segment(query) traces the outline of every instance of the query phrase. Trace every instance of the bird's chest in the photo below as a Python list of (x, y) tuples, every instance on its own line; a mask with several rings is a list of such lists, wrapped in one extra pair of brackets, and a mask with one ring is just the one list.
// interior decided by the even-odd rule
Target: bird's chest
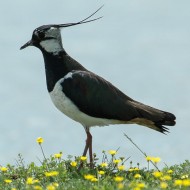
[(55, 85), (53, 89), (50, 93), (50, 96), (52, 101), (57, 108), (58, 109), (66, 115), (71, 118), (75, 120), (76, 120), (76, 116), (79, 115), (79, 110), (74, 104), (64, 93), (62, 89), (62, 87), (60, 83), (63, 81), (61, 80), (59, 81), (55, 84)]

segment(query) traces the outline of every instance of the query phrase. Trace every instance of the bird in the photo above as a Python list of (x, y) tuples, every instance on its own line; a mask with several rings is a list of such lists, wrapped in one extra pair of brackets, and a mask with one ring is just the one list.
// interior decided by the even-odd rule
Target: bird
[(90, 132), (90, 128), (96, 126), (104, 126), (122, 124), (136, 124), (147, 127), (156, 131), (166, 134), (169, 130), (166, 126), (174, 126), (176, 118), (174, 114), (154, 108), (139, 102), (133, 99), (124, 93), (108, 81), (87, 69), (69, 55), (64, 48), (62, 42), (61, 29), (72, 26), (92, 22), (103, 17), (99, 17), (94, 19), (90, 18), (97, 13), (102, 7), (99, 8), (99, 9), (86, 18), (78, 22), (62, 24), (53, 24), (43, 25), (37, 28), (33, 31), (32, 38), (19, 49), (23, 49), (29, 46), (33, 46), (41, 50), (44, 59), (47, 88), (52, 101), (57, 109), (73, 120), (80, 123), (84, 128), (87, 136), (84, 150), (82, 155), (85, 156), (89, 152), (90, 165), (93, 166), (92, 140), (92, 136)]

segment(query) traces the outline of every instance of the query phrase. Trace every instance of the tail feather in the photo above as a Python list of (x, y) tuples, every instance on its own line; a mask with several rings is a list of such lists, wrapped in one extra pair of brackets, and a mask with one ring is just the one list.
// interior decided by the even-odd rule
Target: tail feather
[(138, 122), (135, 123), (137, 123), (145, 126), (160, 132), (165, 134), (165, 133), (169, 132), (169, 129), (163, 125), (169, 126), (173, 126), (176, 124), (175, 120), (176, 118), (174, 114), (160, 110), (157, 109), (143, 104), (138, 102), (132, 102), (133, 106), (135, 106), (139, 114)]

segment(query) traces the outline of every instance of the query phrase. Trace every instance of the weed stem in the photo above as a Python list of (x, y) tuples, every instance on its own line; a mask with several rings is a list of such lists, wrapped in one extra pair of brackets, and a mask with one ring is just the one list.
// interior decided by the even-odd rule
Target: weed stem
[[(147, 155), (147, 154), (142, 151), (138, 146), (138, 145), (133, 142), (133, 140), (124, 133), (124, 136), (137, 148), (145, 157), (146, 159)], [(150, 160), (150, 161), (158, 171), (160, 171), (158, 167), (157, 167), (155, 163)]]

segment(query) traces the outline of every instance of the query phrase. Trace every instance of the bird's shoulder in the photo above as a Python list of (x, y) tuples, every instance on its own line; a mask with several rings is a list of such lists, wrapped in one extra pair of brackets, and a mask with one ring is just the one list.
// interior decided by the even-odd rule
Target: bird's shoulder
[[(83, 71), (77, 70), (73, 70), (70, 72), (68, 72), (60, 82), (63, 88), (66, 84), (75, 85), (79, 86), (77, 87), (85, 88), (85, 86), (88, 90), (97, 89), (99, 91), (103, 90), (118, 94), (118, 93), (126, 98), (126, 95), (122, 92), (116, 87), (111, 83), (105, 79), (94, 73), (90, 71), (86, 70), (81, 70)], [(76, 91), (76, 88), (72, 88), (75, 89)]]

